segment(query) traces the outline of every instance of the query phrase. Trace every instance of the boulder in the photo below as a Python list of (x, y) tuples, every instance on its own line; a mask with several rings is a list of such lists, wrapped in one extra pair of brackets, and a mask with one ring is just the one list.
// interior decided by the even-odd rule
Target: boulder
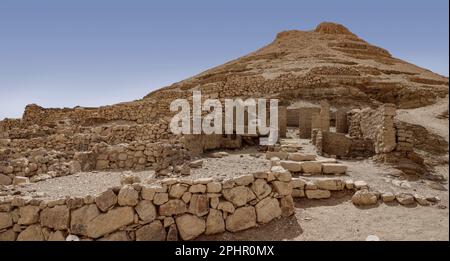
[(118, 204), (121, 206), (136, 206), (139, 200), (139, 194), (131, 185), (127, 185), (123, 187), (122, 187), (119, 192), (118, 195)]
[(159, 207), (159, 214), (162, 216), (169, 216), (182, 214), (186, 212), (187, 211), (186, 204), (181, 200), (177, 199), (174, 199), (170, 200)]
[(236, 177), (233, 179), (236, 185), (241, 186), (246, 186), (253, 182), (254, 180), (254, 176), (250, 174), (246, 175), (243, 175)]
[(181, 198), (184, 193), (185, 192), (186, 192), (188, 188), (187, 185), (183, 184), (176, 184), (171, 186), (169, 191), (169, 195), (171, 198), (175, 198), (177, 199)]
[(18, 224), (23, 225), (28, 225), (33, 224), (39, 222), (39, 212), (40, 210), (38, 206), (34, 206), (28, 205), (27, 206), (21, 207), (19, 209), (19, 215)]
[(207, 214), (208, 214), (209, 208), (209, 200), (207, 196), (202, 194), (195, 194), (191, 197), (188, 211), (192, 214), (199, 216), (203, 216)]
[(218, 210), (222, 210), (223, 212), (230, 213), (234, 213), (235, 209), (234, 205), (231, 202), (227, 201), (220, 201), (217, 207)]
[(314, 161), (309, 161), (311, 162), (302, 162), (301, 165), (303, 173), (312, 174), (321, 174), (322, 172), (322, 163)]
[(0, 230), (13, 226), (13, 221), (11, 213), (5, 212), (0, 212)]
[(106, 211), (117, 203), (117, 197), (115, 193), (114, 193), (112, 189), (108, 189), (108, 190), (100, 194), (95, 198), (95, 202), (97, 206), (101, 211), (106, 212)]
[(166, 232), (163, 226), (159, 220), (156, 220), (151, 223), (140, 228), (136, 231), (136, 241), (165, 241), (166, 239)]
[(247, 229), (256, 226), (256, 212), (254, 207), (248, 206), (247, 207), (243, 207), (236, 209), (234, 213), (228, 216), (226, 220), (226, 229), (231, 232), (235, 232)]
[(305, 193), (307, 198), (310, 199), (326, 199), (331, 197), (331, 194), (329, 190), (323, 190), (316, 189), (312, 190), (306, 190)]
[(305, 188), (306, 184), (306, 180), (299, 178), (294, 178), (291, 180), (292, 188), (297, 189), (301, 189), (303, 190)]
[(153, 200), (153, 203), (156, 205), (162, 205), (167, 202), (169, 201), (169, 197), (168, 193), (155, 193)]
[(29, 178), (26, 177), (16, 176), (13, 179), (13, 184), (16, 185), (30, 183)]
[(345, 174), (347, 170), (347, 166), (346, 166), (342, 164), (324, 163), (322, 165), (322, 170), (323, 174), (335, 174), (333, 175), (341, 174)]
[(292, 172), (301, 172), (302, 168), (302, 164), (300, 162), (292, 161), (280, 161), (280, 165), (285, 169)]
[(16, 241), (17, 237), (17, 233), (12, 229), (10, 229), (3, 232), (0, 232), (0, 242), (7, 241)]
[(205, 193), (206, 191), (206, 186), (203, 184), (197, 184), (190, 186), (189, 191), (189, 192), (194, 193)]
[(318, 188), (319, 189), (334, 191), (340, 191), (344, 189), (345, 187), (345, 183), (344, 181), (339, 179), (335, 179), (321, 178), (322, 179), (318, 179), (314, 180), (314, 182)]
[(29, 226), (18, 235), (17, 240), (18, 241), (44, 241), (45, 239), (42, 230), (41, 226), (37, 225), (33, 225)]
[(71, 212), (71, 216), (70, 229), (72, 234), (87, 236), (87, 227), (89, 222), (99, 215), (100, 215), (100, 212), (95, 204), (91, 204), (82, 207)]
[(382, 201), (386, 203), (391, 202), (395, 200), (395, 195), (392, 193), (383, 193), (381, 196)]
[(225, 199), (233, 203), (237, 207), (245, 205), (248, 202), (256, 198), (255, 194), (247, 187), (243, 186), (239, 186), (231, 189), (224, 189), (222, 192)]
[(87, 236), (95, 239), (115, 231), (122, 227), (130, 224), (134, 222), (134, 212), (133, 208), (129, 207), (119, 207), (108, 211), (107, 213), (101, 214), (96, 217), (89, 222), (86, 228)]
[(272, 191), (272, 189), (265, 179), (256, 179), (253, 183), (251, 187), (252, 190), (258, 199), (262, 199), (268, 196)]
[(426, 197), (418, 195), (419, 194), (414, 194), (414, 198), (419, 205), (424, 206), (429, 206), (430, 204), (430, 203), (427, 199)]
[(280, 205), (283, 217), (287, 217), (293, 215), (295, 211), (295, 207), (293, 197), (291, 196), (286, 196), (280, 199)]
[(397, 195), (396, 194), (396, 198), (398, 202), (402, 205), (410, 205), (414, 204), (415, 200), (413, 195), (405, 193), (401, 193)]
[(156, 208), (152, 202), (148, 200), (143, 200), (139, 202), (135, 208), (136, 211), (140, 219), (145, 222), (149, 222), (153, 221), (156, 217), (157, 215)]
[(222, 211), (214, 209), (210, 209), (206, 221), (206, 229), (205, 234), (207, 235), (221, 233), (225, 231), (225, 222), (223, 218)]
[(362, 206), (373, 205), (377, 204), (378, 199), (378, 195), (376, 193), (368, 191), (363, 189), (358, 191), (353, 195), (352, 200), (353, 204)]
[(280, 216), (281, 216), (282, 212), (281, 208), (280, 208), (278, 200), (274, 198), (267, 197), (258, 203), (257, 203), (255, 207), (257, 219), (258, 223), (267, 223), (276, 218)]
[(204, 231), (205, 233), (206, 226), (205, 221), (201, 218), (190, 214), (186, 214), (181, 216), (176, 217), (175, 221), (180, 235), (183, 241), (184, 240), (190, 240), (195, 238), (202, 234)]
[(70, 212), (68, 207), (64, 205), (59, 205), (57, 206), (43, 209), (40, 215), (40, 217), (41, 225), (45, 227), (52, 228), (56, 230), (63, 230), (68, 228), (69, 226)]
[(273, 186), (275, 190), (279, 195), (284, 196), (291, 195), (292, 191), (292, 184), (289, 182), (274, 181), (273, 183), (272, 181)]
[(220, 182), (211, 182), (207, 184), (207, 192), (210, 193), (220, 193), (222, 189), (222, 186)]
[(6, 175), (4, 174), (0, 174), (0, 185), (11, 185), (12, 183), (12, 179)]

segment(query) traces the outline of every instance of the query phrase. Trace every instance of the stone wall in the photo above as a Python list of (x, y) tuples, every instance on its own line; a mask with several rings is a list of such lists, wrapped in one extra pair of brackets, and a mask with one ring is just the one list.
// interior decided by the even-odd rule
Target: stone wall
[(300, 108), (299, 111), (299, 134), (301, 139), (307, 139), (311, 138), (311, 133), (312, 131), (311, 126), (312, 122), (312, 118), (314, 114), (319, 114), (320, 112), (320, 108), (312, 107), (308, 108)]
[(385, 104), (376, 109), (367, 108), (362, 110), (354, 110), (350, 112), (349, 127), (349, 132), (350, 136), (357, 138), (369, 139), (373, 140), (376, 154), (380, 154), (392, 152), (397, 147), (396, 138), (396, 131), (394, 123), (394, 118), (396, 114), (395, 106), (391, 104)]
[(317, 131), (314, 136), (315, 136), (314, 143), (316, 148), (320, 149), (321, 154), (332, 155), (338, 158), (365, 158), (373, 156), (375, 153), (372, 140), (368, 139), (356, 138), (350, 137), (345, 134), (339, 133)]
[(291, 216), (295, 210), (292, 195), (293, 187), (299, 188), (299, 184), (294, 185), (289, 174), (258, 173), (242, 176), (220, 182), (209, 179), (202, 179), (193, 181), (177, 179), (164, 179), (157, 186), (137, 183), (111, 188), (98, 195), (81, 198), (69, 198), (46, 200), (18, 197), (0, 197), (0, 240), (65, 240), (68, 235), (83, 240), (135, 240), (139, 241), (158, 240), (191, 240), (202, 234), (214, 234), (227, 231), (236, 232), (269, 222), (282, 216)]

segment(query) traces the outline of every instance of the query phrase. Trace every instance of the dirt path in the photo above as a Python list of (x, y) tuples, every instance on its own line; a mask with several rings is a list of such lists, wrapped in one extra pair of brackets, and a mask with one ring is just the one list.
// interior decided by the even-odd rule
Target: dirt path
[(432, 105), (424, 107), (413, 109), (407, 109), (397, 110), (397, 118), (402, 121), (408, 122), (408, 123), (420, 125), (428, 129), (429, 131), (442, 137), (448, 142), (449, 140), (449, 119), (440, 119), (437, 117), (447, 110), (448, 112), (449, 106), (448, 97), (441, 99), (436, 103)]

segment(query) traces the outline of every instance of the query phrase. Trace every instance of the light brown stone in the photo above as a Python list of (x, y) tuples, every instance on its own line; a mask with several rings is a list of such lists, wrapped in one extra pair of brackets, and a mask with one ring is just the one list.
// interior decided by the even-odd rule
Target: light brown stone
[(228, 216), (226, 220), (226, 229), (231, 232), (236, 232), (250, 228), (256, 226), (256, 212), (254, 207), (248, 206), (249, 207), (245, 207), (237, 208), (233, 214), (228, 215)]
[(100, 210), (104, 212), (106, 211), (117, 203), (117, 197), (115, 193), (110, 189), (108, 189), (108, 190), (102, 193), (95, 198), (95, 202), (97, 206)]
[(205, 234), (207, 235), (221, 233), (225, 231), (225, 222), (223, 218), (221, 210), (211, 209), (210, 210), (206, 220), (206, 229)]
[(166, 239), (166, 232), (163, 226), (160, 221), (156, 220), (151, 223), (140, 228), (136, 231), (136, 241), (165, 241)]
[(59, 205), (52, 208), (46, 208), (41, 212), (40, 217), (41, 224), (42, 226), (52, 228), (56, 230), (62, 230), (67, 229), (69, 225), (70, 213), (69, 209), (65, 206), (61, 205)]
[(262, 200), (255, 205), (255, 207), (257, 218), (258, 223), (267, 223), (276, 218), (280, 216), (281, 216), (282, 212), (281, 208), (280, 208), (278, 200), (274, 198), (266, 197), (266, 198)]
[(181, 200), (177, 199), (174, 199), (170, 200), (159, 207), (159, 214), (162, 216), (169, 216), (182, 214), (186, 212), (187, 211), (186, 204)]
[(183, 240), (190, 240), (195, 238), (205, 232), (206, 226), (205, 222), (203, 219), (193, 215), (189, 214), (186, 214), (175, 218), (175, 221), (180, 235)]
[(136, 211), (140, 219), (145, 222), (149, 222), (153, 221), (156, 217), (157, 215), (156, 208), (152, 202), (148, 200), (143, 200), (139, 202), (135, 208)]
[(98, 238), (102, 236), (115, 231), (122, 227), (130, 224), (134, 222), (134, 212), (133, 208), (129, 207), (119, 207), (108, 211), (107, 213), (101, 214), (90, 221), (86, 227), (87, 235), (92, 238)]

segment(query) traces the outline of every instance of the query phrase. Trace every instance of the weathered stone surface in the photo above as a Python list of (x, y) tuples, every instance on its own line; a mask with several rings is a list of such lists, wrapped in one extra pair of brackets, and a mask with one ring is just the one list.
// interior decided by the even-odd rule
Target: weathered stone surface
[(227, 201), (220, 201), (217, 208), (219, 210), (221, 210), (228, 213), (234, 213), (235, 209), (234, 205), (231, 202)]
[(188, 188), (187, 185), (183, 184), (174, 184), (176, 185), (172, 185), (169, 191), (169, 195), (171, 198), (175, 198), (177, 199), (181, 198), (184, 193), (185, 192), (186, 192)]
[(205, 222), (203, 219), (193, 215), (189, 214), (186, 214), (175, 218), (175, 221), (180, 235), (183, 241), (184, 240), (190, 240), (195, 238), (205, 232), (206, 226)]
[(182, 196), (182, 198), (181, 198), (183, 202), (187, 203), (185, 204), (189, 203), (190, 200), (192, 196), (192, 193), (188, 192), (185, 192)]
[(313, 190), (305, 190), (306, 197), (309, 199), (326, 199), (331, 197), (331, 195), (330, 191), (326, 190), (322, 190), (317, 189)]
[(352, 200), (353, 204), (358, 205), (364, 206), (365, 205), (373, 205), (377, 203), (378, 199), (377, 194), (373, 192), (369, 192), (368, 190), (359, 190), (353, 195)]
[(108, 189), (108, 190), (102, 193), (95, 198), (95, 202), (97, 206), (100, 210), (104, 212), (106, 211), (117, 203), (117, 197), (115, 193), (110, 189)]
[(344, 181), (339, 179), (335, 179), (321, 178), (322, 179), (318, 179), (314, 180), (314, 183), (317, 185), (318, 189), (328, 190), (333, 191), (339, 191), (344, 189), (345, 187), (345, 183)]
[(247, 187), (243, 186), (239, 186), (231, 189), (224, 189), (222, 192), (225, 199), (231, 202), (238, 207), (244, 205), (248, 202), (252, 200), (256, 197), (252, 191)]
[(298, 178), (294, 178), (291, 180), (292, 188), (297, 189), (304, 189), (306, 185), (306, 181), (304, 179)]
[(368, 186), (366, 182), (364, 181), (355, 181), (354, 184), (355, 188), (358, 189), (368, 189)]
[(266, 155), (266, 159), (270, 159), (274, 157), (276, 157), (280, 159), (281, 160), (286, 160), (288, 158), (289, 154), (290, 153), (286, 152), (281, 151), (279, 152), (267, 152)]
[(207, 214), (208, 214), (209, 208), (209, 200), (207, 196), (206, 195), (198, 194), (193, 194), (191, 198), (189, 208), (188, 210), (189, 212), (198, 216), (203, 216)]
[(292, 153), (290, 153), (288, 159), (292, 161), (298, 161), (296, 162), (307, 161), (314, 161), (316, 158), (316, 156), (312, 154), (293, 153)]
[(251, 188), (254, 193), (258, 199), (262, 199), (266, 197), (272, 192), (272, 188), (271, 187), (267, 182), (266, 180), (262, 179), (256, 179), (252, 185)]
[(71, 216), (70, 228), (72, 233), (74, 234), (87, 236), (87, 226), (90, 221), (99, 215), (100, 215), (100, 212), (95, 204), (91, 204), (82, 207), (78, 209), (72, 211)]
[(178, 241), (178, 230), (176, 224), (171, 224), (169, 228), (167, 234), (166, 241)]
[(305, 197), (305, 191), (302, 189), (293, 189), (292, 193), (292, 197), (294, 198), (298, 198)]
[(12, 179), (6, 175), (4, 174), (0, 174), (0, 185), (8, 185), (12, 184)]
[(381, 195), (382, 201), (386, 203), (391, 202), (395, 200), (395, 195), (392, 193), (384, 193)]
[(140, 177), (135, 175), (129, 174), (122, 174), (120, 178), (120, 184), (123, 185), (132, 185), (134, 183), (140, 183), (141, 181)]
[(28, 225), (36, 223), (39, 221), (39, 210), (40, 210), (38, 206), (34, 206), (28, 205), (29, 206), (20, 207), (19, 210), (19, 215), (18, 224), (23, 225)]
[(194, 193), (205, 193), (206, 191), (206, 186), (203, 184), (194, 184), (196, 185), (192, 185), (189, 189), (189, 192)]
[(197, 160), (193, 161), (189, 163), (189, 167), (194, 168), (201, 168), (203, 165), (203, 160)]
[(248, 206), (249, 207), (245, 207), (237, 208), (234, 213), (228, 216), (226, 220), (226, 229), (231, 232), (235, 232), (247, 229), (256, 226), (256, 212), (254, 207)]
[(157, 189), (153, 186), (142, 186), (141, 193), (141, 197), (146, 200), (153, 200), (154, 197)]
[(69, 209), (65, 206), (63, 205), (59, 205), (51, 208), (46, 208), (41, 212), (40, 216), (41, 224), (42, 226), (52, 228), (56, 230), (62, 230), (67, 229), (69, 225), (70, 213)]
[(148, 200), (143, 200), (139, 202), (135, 208), (136, 211), (140, 219), (145, 222), (149, 222), (153, 221), (156, 217), (157, 215), (156, 208), (152, 202)]
[(158, 221), (153, 221), (153, 222), (140, 228), (136, 231), (136, 241), (165, 241), (166, 239), (166, 232), (163, 226), (160, 221), (156, 220)]
[(182, 200), (176, 199), (172, 199), (167, 202), (159, 207), (159, 214), (162, 216), (169, 216), (182, 214), (186, 212), (187, 210), (186, 205)]
[(295, 207), (293, 197), (291, 196), (286, 196), (280, 199), (280, 206), (282, 211), (282, 215), (283, 217), (287, 217), (293, 215), (295, 211)]
[(418, 195), (419, 194), (414, 194), (414, 198), (419, 205), (424, 206), (429, 206), (430, 204), (430, 203), (427, 199), (426, 197)]
[(16, 176), (13, 179), (13, 184), (16, 185), (30, 183), (29, 178), (26, 177)]
[(136, 206), (139, 200), (139, 193), (130, 185), (126, 185), (120, 189), (118, 196), (118, 204), (121, 206)]
[(292, 172), (301, 172), (302, 168), (302, 164), (300, 162), (292, 161), (280, 161), (281, 166), (285, 169)]
[(278, 199), (267, 197), (258, 203), (257, 203), (255, 207), (257, 218), (258, 223), (267, 223), (276, 218), (280, 216), (281, 216), (282, 211), (279, 205)]
[(49, 238), (48, 236), (48, 241), (65, 241), (65, 237), (62, 231), (58, 230), (57, 231), (50, 233)]
[(153, 202), (156, 205), (161, 205), (167, 202), (168, 202), (169, 198), (168, 193), (157, 193), (154, 195)]
[(396, 194), (396, 198), (398, 202), (402, 205), (409, 205), (414, 204), (415, 200), (414, 201), (414, 196), (410, 194), (405, 193), (401, 193), (397, 195)]
[(10, 213), (4, 212), (0, 212), (0, 229), (8, 228), (9, 227), (13, 226), (13, 222), (12, 215)]
[(115, 232), (100, 239), (98, 240), (101, 241), (130, 241), (130, 237), (128, 235), (126, 231), (117, 231), (119, 232)]
[(313, 174), (321, 174), (322, 172), (322, 163), (313, 161), (309, 161), (311, 162), (302, 162), (301, 164), (302, 170), (304, 173)]
[(17, 233), (12, 229), (10, 229), (3, 232), (0, 232), (0, 242), (3, 241), (15, 241), (17, 238)]
[(345, 180), (345, 185), (346, 189), (350, 189), (348, 190), (354, 189), (355, 185), (353, 180), (349, 179), (350, 180)]
[(207, 184), (207, 192), (210, 193), (220, 193), (222, 189), (222, 186), (220, 182), (211, 182)]
[(236, 185), (241, 186), (246, 186), (250, 184), (254, 181), (254, 176), (250, 174), (246, 175), (243, 175), (236, 177), (233, 179)]
[(41, 226), (37, 225), (32, 225), (30, 226), (29, 226), (17, 236), (17, 241), (44, 241), (45, 239), (42, 231)]
[(118, 229), (129, 224), (133, 223), (134, 219), (134, 212), (133, 208), (129, 207), (118, 207), (120, 208), (115, 208), (107, 212), (108, 213), (101, 214), (90, 221), (87, 226), (86, 230), (89, 237), (94, 238), (98, 238), (106, 234), (113, 232)]
[(323, 174), (345, 174), (347, 170), (347, 166), (346, 166), (342, 164), (324, 163), (322, 165), (322, 170)]
[(292, 184), (289, 182), (274, 181), (273, 183), (272, 183), (275, 190), (279, 195), (283, 196), (290, 195), (292, 192)]
[(210, 210), (206, 220), (206, 229), (205, 234), (207, 235), (221, 233), (225, 231), (225, 222), (223, 218), (221, 210), (211, 209)]

